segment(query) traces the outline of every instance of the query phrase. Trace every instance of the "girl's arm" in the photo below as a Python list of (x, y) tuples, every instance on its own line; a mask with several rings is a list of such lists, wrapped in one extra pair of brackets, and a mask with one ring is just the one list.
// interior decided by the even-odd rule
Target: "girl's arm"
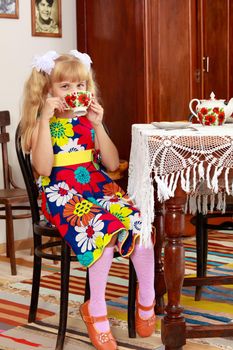
[(51, 138), (49, 121), (53, 117), (55, 109), (59, 111), (63, 111), (64, 107), (61, 98), (53, 97), (48, 97), (46, 101), (36, 125), (35, 129), (32, 135), (32, 143), (31, 147), (32, 157), (32, 163), (35, 169), (39, 175), (46, 176), (50, 176), (54, 160), (53, 148)]
[(91, 122), (96, 134), (95, 147), (100, 150), (101, 160), (106, 169), (110, 171), (115, 171), (119, 166), (119, 159), (118, 152), (115, 146), (106, 132), (102, 123), (103, 115), (103, 109), (96, 100), (93, 100), (89, 108), (87, 117)]
[(32, 145), (31, 149), (32, 157), (32, 163), (35, 169), (38, 174), (44, 176), (48, 176), (51, 174), (54, 158), (50, 131), (49, 120), (39, 119), (36, 126), (32, 136)]
[(96, 148), (100, 150), (101, 160), (101, 161), (108, 171), (115, 171), (119, 166), (119, 157), (117, 149), (106, 132), (102, 123), (98, 124), (100, 125), (94, 127), (94, 128), (96, 135), (96, 145), (95, 143)]

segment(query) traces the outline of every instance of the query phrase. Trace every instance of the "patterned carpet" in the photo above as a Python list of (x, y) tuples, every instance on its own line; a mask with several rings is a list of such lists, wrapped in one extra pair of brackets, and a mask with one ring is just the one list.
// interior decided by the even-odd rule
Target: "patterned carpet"
[[(0, 257), (1, 264), (0, 287), (0, 350), (5, 349), (17, 350), (24, 349), (54, 349), (56, 337), (57, 317), (59, 302), (59, 266), (49, 263), (43, 264), (43, 274), (40, 295), (38, 322), (34, 324), (27, 324), (28, 307), (30, 299), (32, 263), (32, 258), (28, 255), (17, 258), (18, 270), (18, 276), (14, 277), (6, 275), (9, 268), (8, 259)], [(141, 339), (133, 340), (128, 340), (126, 319), (127, 297), (128, 261), (124, 259), (119, 259), (113, 263), (110, 273), (106, 295), (109, 314), (113, 328), (119, 342), (119, 349), (162, 349), (160, 338), (160, 322), (158, 322), (155, 335), (145, 341)], [(194, 302), (194, 287), (187, 287), (183, 288), (181, 303), (184, 307), (184, 313), (187, 323), (191, 324), (228, 323), (233, 321), (233, 286), (212, 286), (204, 288), (201, 302)], [(69, 300), (68, 334), (65, 349), (74, 349), (74, 345), (79, 349), (93, 349), (91, 346), (79, 314), (79, 305), (83, 300), (85, 277), (85, 270), (76, 263), (72, 263)], [(213, 275), (232, 274), (233, 264), (232, 235), (222, 233), (212, 232), (209, 239), (208, 274)], [(195, 242), (192, 237), (185, 240), (186, 254), (186, 274), (191, 275), (195, 272)], [(216, 338), (201, 341), (226, 349), (233, 349), (233, 339)]]

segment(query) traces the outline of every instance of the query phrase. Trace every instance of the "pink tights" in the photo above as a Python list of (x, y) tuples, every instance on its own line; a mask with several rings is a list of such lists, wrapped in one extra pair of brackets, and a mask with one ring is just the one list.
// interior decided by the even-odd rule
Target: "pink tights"
[[(90, 296), (89, 311), (92, 316), (100, 316), (107, 315), (107, 309), (105, 299), (105, 293), (108, 275), (112, 263), (114, 248), (113, 246), (109, 246), (105, 248), (103, 253), (100, 259), (95, 262), (89, 269), (90, 292)], [(109, 322), (107, 321), (95, 323), (97, 330), (101, 332), (105, 332), (109, 331)]]
[[(89, 311), (92, 316), (100, 316), (107, 315), (107, 309), (105, 299), (105, 293), (108, 275), (112, 263), (114, 247), (108, 246), (105, 249), (100, 259), (93, 264), (89, 269), (90, 293), (90, 298)], [(152, 306), (155, 297), (154, 286), (154, 252), (153, 248), (145, 248), (136, 244), (133, 252), (130, 258), (135, 268), (139, 284), (139, 303), (145, 306)], [(109, 332), (109, 322), (107, 321), (95, 323), (95, 326), (99, 332)], [(147, 318), (151, 317), (153, 313), (153, 309), (149, 311), (143, 311), (139, 309), (140, 316)]]
[[(139, 303), (144, 306), (150, 306), (153, 304), (155, 296), (154, 285), (154, 248), (146, 248), (137, 244), (136, 244), (133, 252), (130, 257), (134, 266), (136, 272), (139, 285)], [(153, 314), (153, 308), (149, 311), (143, 311), (139, 309), (139, 313), (141, 317), (146, 318), (144, 319), (151, 317)]]

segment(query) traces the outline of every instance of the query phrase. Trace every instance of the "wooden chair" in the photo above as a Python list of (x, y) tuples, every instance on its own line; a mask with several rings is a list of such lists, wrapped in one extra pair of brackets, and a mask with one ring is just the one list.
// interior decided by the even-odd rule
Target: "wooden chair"
[[(77, 261), (76, 256), (72, 255), (70, 247), (61, 237), (57, 229), (53, 226), (48, 226), (45, 221), (41, 220), (40, 215), (40, 209), (38, 203), (38, 189), (34, 177), (29, 154), (24, 154), (21, 147), (20, 126), (18, 126), (16, 132), (15, 139), (16, 151), (20, 166), (22, 172), (29, 198), (32, 216), (32, 222), (34, 245), (34, 254), (33, 273), (31, 299), (28, 322), (33, 322), (36, 320), (36, 316), (38, 304), (39, 292), (41, 273), (41, 268), (42, 258), (60, 261), (61, 263), (61, 281), (59, 322), (56, 346), (56, 350), (62, 350), (64, 343), (66, 331), (69, 289), (70, 261)], [(136, 274), (131, 262), (130, 261), (128, 300), (128, 329), (129, 337), (136, 337), (135, 326), (135, 317), (134, 312), (135, 308), (136, 286)], [(85, 300), (89, 300), (89, 281), (86, 277)], [(52, 247), (60, 247), (61, 253), (54, 254), (50, 248)], [(56, 238), (54, 241), (44, 242), (45, 237)]]
[[(225, 214), (220, 212), (209, 213), (205, 215), (199, 213), (191, 219), (191, 223), (196, 227), (196, 242), (197, 270), (197, 274), (196, 272), (198, 278), (205, 278), (207, 273), (207, 267), (208, 245), (208, 230), (216, 230), (220, 231), (222, 230), (229, 231), (233, 231), (233, 204), (228, 202)], [(202, 289), (202, 285), (197, 285), (195, 293), (195, 300), (197, 301), (201, 300)], [(211, 223), (211, 219), (221, 219), (219, 223)], [(223, 280), (219, 282), (219, 284), (224, 283), (224, 278), (222, 275)], [(226, 281), (226, 284), (230, 283)], [(231, 283), (233, 281), (233, 277), (232, 279)]]
[[(23, 219), (28, 218), (32, 215), (26, 211), (30, 211), (30, 208), (28, 204), (28, 198), (27, 191), (18, 187), (13, 181), (12, 172), (11, 168), (8, 162), (8, 157), (7, 144), (9, 141), (9, 134), (6, 130), (6, 127), (10, 125), (10, 115), (9, 111), (0, 111), (0, 141), (2, 149), (2, 160), (3, 180), (3, 184), (4, 188), (0, 190), (0, 205), (1, 203), (0, 211), (5, 211), (5, 214), (0, 214), (0, 219), (4, 219), (6, 223), (6, 249), (7, 255), (10, 259), (11, 272), (12, 276), (17, 274), (16, 265), (15, 251), (14, 234), (14, 228), (13, 221), (17, 219)], [(23, 210), (24, 212), (19, 214), (15, 213), (14, 214), (15, 210), (19, 211)]]

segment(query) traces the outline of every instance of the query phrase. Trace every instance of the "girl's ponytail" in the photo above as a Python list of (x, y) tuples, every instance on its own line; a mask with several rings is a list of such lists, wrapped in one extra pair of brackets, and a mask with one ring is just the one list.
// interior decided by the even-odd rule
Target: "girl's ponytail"
[(45, 73), (38, 72), (35, 68), (31, 74), (25, 85), (24, 90), (24, 97), (22, 107), (21, 120), (20, 125), (22, 140), (22, 147), (25, 152), (30, 152), (31, 146), (31, 140), (32, 134), (36, 124), (37, 117), (38, 117), (43, 106), (48, 93), (49, 85), (49, 76)]

